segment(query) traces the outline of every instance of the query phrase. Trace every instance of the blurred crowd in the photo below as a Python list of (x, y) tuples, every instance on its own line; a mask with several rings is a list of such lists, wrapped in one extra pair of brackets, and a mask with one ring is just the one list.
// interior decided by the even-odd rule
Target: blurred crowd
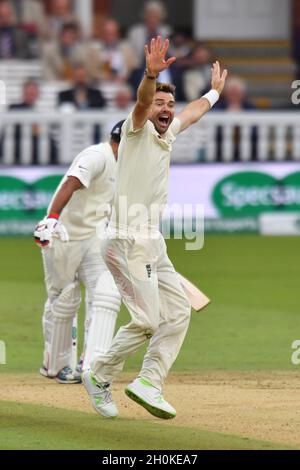
[[(160, 81), (171, 82), (176, 85), (177, 101), (188, 101), (196, 99), (208, 90), (210, 86), (211, 63), (213, 59), (212, 54), (205, 44), (195, 41), (183, 31), (174, 30), (167, 23), (167, 13), (163, 3), (158, 1), (149, 1), (145, 3), (141, 22), (130, 27), (125, 34), (121, 34), (121, 27), (115, 19), (107, 18), (97, 30), (97, 24), (91, 37), (85, 38), (81, 30), (80, 19), (76, 16), (72, 0), (52, 0), (50, 4), (50, 13), (46, 14), (43, 2), (36, 0), (0, 0), (0, 59), (38, 59), (43, 63), (43, 81), (68, 81), (71, 89), (58, 95), (57, 104), (71, 103), (79, 109), (105, 107), (105, 100), (99, 90), (101, 83), (106, 82), (119, 84), (115, 104), (125, 108), (132, 98), (144, 72), (144, 45), (154, 36), (170, 37), (171, 43), (169, 54), (177, 57), (177, 62), (160, 76)], [(242, 106), (245, 98), (245, 84), (235, 82), (235, 90), (241, 85), (241, 90), (235, 93), (233, 106)], [(232, 93), (228, 92), (228, 99), (231, 99)], [(242, 99), (238, 105), (238, 95)], [(221, 106), (228, 106), (224, 101)]]
[[(184, 31), (173, 29), (167, 22), (167, 12), (162, 2), (149, 0), (144, 4), (140, 23), (132, 25), (125, 33), (114, 18), (107, 18), (101, 22), (101, 27), (95, 26), (92, 36), (87, 38), (82, 32), (80, 20), (76, 14), (72, 0), (51, 0), (50, 5), (50, 13), (45, 11), (43, 2), (38, 0), (0, 0), (0, 60), (20, 59), (38, 60), (42, 63), (43, 76), (42, 83), (24, 76), (23, 95), (21, 101), (10, 105), (9, 110), (14, 111), (38, 109), (42, 84), (53, 82), (65, 82), (64, 91), (57, 92), (56, 104), (60, 109), (73, 110), (104, 109), (108, 104), (102, 90), (103, 83), (115, 84), (114, 98), (109, 105), (116, 109), (128, 112), (145, 69), (144, 46), (155, 36), (159, 35), (170, 40), (169, 56), (175, 55), (177, 59), (171, 68), (160, 74), (159, 81), (174, 83), (176, 87), (177, 101), (190, 101), (198, 98), (210, 89), (211, 73), (211, 63), (215, 59), (206, 44), (195, 40)], [(230, 77), (222, 98), (215, 108), (229, 111), (250, 110), (255, 108), (248, 102), (246, 84), (240, 77)], [(19, 163), (21, 156), (22, 127), (18, 124), (15, 128), (15, 162)], [(35, 125), (32, 130), (33, 164), (38, 162), (38, 154), (39, 125)], [(218, 159), (222, 159), (222, 145), (223, 137), (221, 127), (217, 134)], [(54, 140), (50, 137), (51, 162), (55, 163), (57, 159)], [(236, 158), (238, 158), (239, 134), (237, 129), (235, 137)], [(5, 136), (3, 132), (0, 136), (0, 161)], [(100, 139), (99, 127), (95, 126), (94, 142)], [(252, 136), (253, 150), (256, 145), (256, 130), (253, 128)]]

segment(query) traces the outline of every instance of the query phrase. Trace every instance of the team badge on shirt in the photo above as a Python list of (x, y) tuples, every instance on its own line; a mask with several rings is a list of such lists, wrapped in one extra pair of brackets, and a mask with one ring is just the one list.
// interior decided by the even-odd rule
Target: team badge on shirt
[(152, 265), (148, 264), (147, 263), (146, 268), (148, 276), (148, 278), (151, 278), (151, 272), (152, 274), (151, 266)]

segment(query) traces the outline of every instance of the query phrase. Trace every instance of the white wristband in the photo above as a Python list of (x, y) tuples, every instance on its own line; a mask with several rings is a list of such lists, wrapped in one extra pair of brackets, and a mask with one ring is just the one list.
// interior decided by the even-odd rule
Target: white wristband
[(205, 98), (209, 101), (211, 108), (214, 106), (219, 99), (220, 96), (217, 90), (213, 89), (212, 88), (209, 92), (204, 95), (203, 94), (203, 98)]

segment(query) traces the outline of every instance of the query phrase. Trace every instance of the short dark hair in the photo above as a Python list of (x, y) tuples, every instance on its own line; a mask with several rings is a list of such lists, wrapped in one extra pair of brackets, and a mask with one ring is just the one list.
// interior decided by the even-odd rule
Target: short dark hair
[(60, 31), (62, 35), (63, 34), (66, 32), (67, 32), (71, 31), (75, 33), (79, 33), (79, 27), (77, 23), (75, 22), (64, 22), (62, 26)]
[(163, 92), (172, 94), (172, 95), (175, 99), (175, 92), (176, 88), (174, 85), (166, 83), (163, 83), (157, 82), (156, 87), (156, 92)]

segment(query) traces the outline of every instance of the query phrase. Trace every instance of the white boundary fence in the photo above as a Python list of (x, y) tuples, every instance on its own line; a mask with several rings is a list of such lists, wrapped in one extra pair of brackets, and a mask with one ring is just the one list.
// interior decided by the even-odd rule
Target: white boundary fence
[[(255, 160), (260, 161), (282, 161), (287, 160), (300, 161), (300, 115), (296, 112), (253, 112), (234, 113), (211, 111), (199, 123), (193, 126), (179, 136), (175, 144), (172, 158), (175, 163), (184, 163), (201, 161), (208, 162), (222, 161), (229, 162), (234, 160), (235, 132), (238, 127), (239, 133), (239, 160), (247, 162), (253, 160), (253, 132), (256, 136), (256, 151)], [(112, 126), (127, 115), (113, 111), (64, 113), (58, 112), (41, 113), (29, 112), (9, 112), (1, 113), (0, 132), (2, 143), (2, 154), (0, 163), (4, 165), (13, 165), (15, 161), (14, 147), (16, 124), (21, 126), (20, 152), (22, 165), (30, 165), (32, 158), (32, 126), (38, 126), (38, 164), (43, 165), (49, 164), (49, 153), (50, 139), (55, 142), (58, 154), (58, 164), (69, 164), (76, 154), (87, 146), (93, 144), (93, 135), (96, 125), (100, 126), (102, 139), (106, 139)], [(222, 127), (222, 140), (217, 141), (217, 134)], [(218, 145), (221, 146), (221, 154), (218, 155)]]

